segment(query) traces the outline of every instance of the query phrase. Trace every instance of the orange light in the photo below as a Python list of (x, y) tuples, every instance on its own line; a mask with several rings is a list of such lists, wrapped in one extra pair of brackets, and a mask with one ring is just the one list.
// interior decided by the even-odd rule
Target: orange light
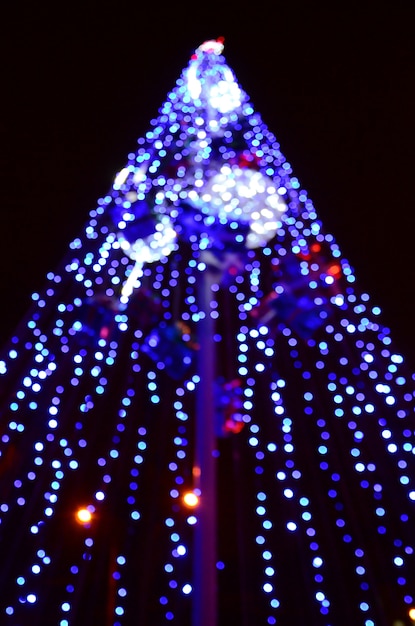
[(92, 513), (88, 510), (89, 509), (84, 507), (77, 510), (76, 514), (76, 518), (79, 523), (84, 524), (91, 522), (92, 518)]
[(334, 265), (329, 266), (327, 270), (327, 273), (335, 277), (337, 277), (341, 275), (341, 269), (340, 265), (336, 264), (332, 264)]
[(199, 503), (199, 497), (193, 492), (188, 492), (184, 494), (183, 499), (184, 503), (189, 507), (196, 507)]
[(411, 608), (410, 610), (409, 608), (408, 614), (410, 619), (415, 622), (415, 608)]

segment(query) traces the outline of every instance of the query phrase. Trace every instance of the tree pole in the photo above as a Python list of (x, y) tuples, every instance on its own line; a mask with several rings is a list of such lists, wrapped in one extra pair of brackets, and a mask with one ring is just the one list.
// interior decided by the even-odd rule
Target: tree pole
[(200, 501), (198, 509), (198, 521), (195, 527), (194, 580), (194, 592), (192, 626), (217, 626), (217, 580), (216, 557), (217, 529), (216, 464), (215, 454), (216, 446), (214, 386), (216, 365), (215, 360), (214, 321), (211, 315), (212, 288), (215, 270), (208, 265), (200, 275), (198, 286), (199, 309), (202, 315), (198, 323), (199, 332), (198, 371), (200, 379), (197, 385), (195, 431), (195, 484), (200, 490)]

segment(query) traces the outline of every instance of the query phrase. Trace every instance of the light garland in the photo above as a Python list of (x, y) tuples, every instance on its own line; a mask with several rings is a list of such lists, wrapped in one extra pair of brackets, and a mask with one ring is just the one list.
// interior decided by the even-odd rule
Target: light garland
[(331, 235), (325, 232), (312, 204), (272, 135), (253, 108), (222, 56), (223, 40), (204, 42), (196, 51), (144, 138), (115, 178), (110, 192), (98, 201), (81, 236), (71, 243), (61, 271), (48, 273), (44, 291), (32, 295), (33, 307), (1, 356), (1, 529), (2, 623), (74, 624), (91, 622), (125, 626), (135, 623), (189, 624), (194, 591), (192, 568), (193, 542), (204, 494), (198, 491), (194, 452), (196, 396), (201, 383), (196, 364), (200, 348), (198, 330), (206, 312), (200, 307), (198, 285), (207, 271), (214, 274), (208, 313), (214, 321), (217, 377), (215, 389), (219, 514), (217, 575), (222, 616), (239, 614), (231, 588), (244, 603), (245, 622), (259, 624), (312, 623), (318, 626), (382, 626), (406, 620), (415, 603), (413, 518), (415, 502), (414, 381), (369, 296), (357, 289), (354, 272)]

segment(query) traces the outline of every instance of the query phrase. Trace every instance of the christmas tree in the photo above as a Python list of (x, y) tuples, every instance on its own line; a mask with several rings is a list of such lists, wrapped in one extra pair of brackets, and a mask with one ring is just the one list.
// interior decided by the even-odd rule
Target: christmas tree
[(1, 623), (14, 625), (71, 626), (94, 624), (113, 626), (177, 624), (199, 626), (309, 623), (318, 626), (401, 626), (410, 623), (415, 600), (414, 533), (414, 380), (381, 320), (381, 310), (356, 285), (354, 272), (331, 234), (325, 232), (311, 200), (223, 57), (223, 40), (205, 41), (196, 51), (146, 133), (90, 216), (83, 233), (72, 241), (60, 267), (48, 274), (44, 292), (33, 294), (33, 305), (2, 353), (0, 363)]

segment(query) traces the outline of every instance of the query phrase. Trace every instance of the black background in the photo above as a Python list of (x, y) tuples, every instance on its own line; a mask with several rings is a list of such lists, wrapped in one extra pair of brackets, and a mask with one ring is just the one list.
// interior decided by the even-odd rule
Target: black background
[(3, 5), (1, 22), (2, 92), (1, 240), (0, 257), (1, 303), (0, 344), (6, 340), (30, 304), (31, 291), (42, 289), (46, 273), (56, 267), (72, 238), (78, 235), (97, 199), (109, 190), (115, 173), (123, 167), (128, 152), (135, 150), (137, 137), (144, 135), (195, 48), (206, 39), (225, 36), (225, 58), (262, 118), (275, 135), (301, 184), (308, 192), (327, 231), (333, 233), (344, 254), (355, 269), (360, 288), (371, 293), (373, 303), (381, 307), (399, 347), (415, 365), (415, 332), (413, 314), (415, 297), (413, 249), (415, 219), (414, 215), (415, 67), (412, 2), (278, 2), (165, 3), (115, 2), (53, 3), (48, 0), (42, 3), (17, 2)]

